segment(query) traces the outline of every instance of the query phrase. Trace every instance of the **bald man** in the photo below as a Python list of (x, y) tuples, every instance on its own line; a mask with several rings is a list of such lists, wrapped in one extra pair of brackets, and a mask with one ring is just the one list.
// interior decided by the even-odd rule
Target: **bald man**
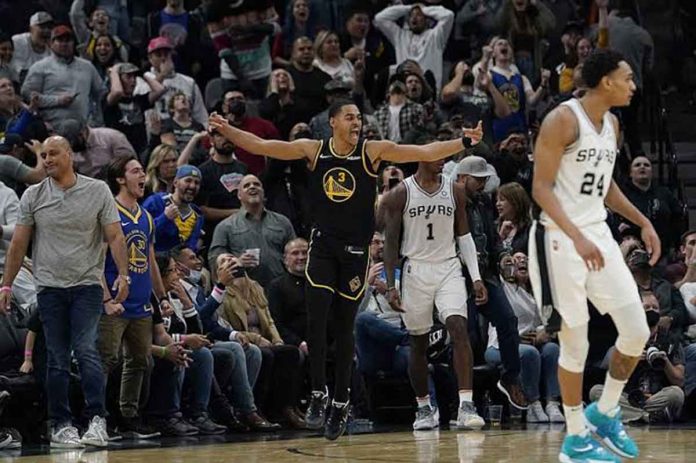
[(250, 277), (265, 287), (270, 281), (284, 273), (283, 257), (285, 244), (296, 237), (289, 219), (278, 213), (265, 209), (263, 185), (255, 175), (248, 175), (242, 178), (237, 191), (241, 205), (239, 211), (218, 224), (214, 231), (209, 253), (210, 268), (217, 268), (214, 264), (218, 255), (225, 252), (239, 256)]
[[(114, 199), (105, 183), (75, 173), (73, 169), (73, 153), (67, 140), (55, 135), (37, 147), (48, 178), (28, 188), (20, 201), (20, 214), (7, 255), (0, 291), (0, 313), (6, 314), (10, 307), (12, 285), (27, 252), (28, 244), (32, 240), (33, 271), (37, 292), (38, 309), (46, 340), (48, 369), (46, 385), (49, 414), (52, 424), (51, 447), (76, 448), (86, 444), (102, 447), (107, 445), (104, 399), (105, 386), (101, 360), (96, 348), (97, 330), (105, 298), (120, 303), (127, 297), (129, 280), (126, 245)], [(81, 438), (73, 425), (68, 395), (72, 351), (78, 362), (86, 405), (84, 413), (90, 421), (88, 429)], [(103, 244), (106, 240), (119, 272), (110, 294), (104, 294), (100, 283), (105, 263)]]

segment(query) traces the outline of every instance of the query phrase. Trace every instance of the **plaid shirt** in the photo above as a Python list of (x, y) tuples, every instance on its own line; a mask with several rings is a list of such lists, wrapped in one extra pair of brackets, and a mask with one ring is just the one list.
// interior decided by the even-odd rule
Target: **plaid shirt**
[[(402, 140), (408, 132), (424, 125), (424, 107), (420, 104), (407, 100), (401, 109), (399, 115), (400, 132)], [(389, 104), (387, 102), (374, 113), (378, 126), (384, 137), (387, 138), (389, 134), (389, 129), (390, 115)]]

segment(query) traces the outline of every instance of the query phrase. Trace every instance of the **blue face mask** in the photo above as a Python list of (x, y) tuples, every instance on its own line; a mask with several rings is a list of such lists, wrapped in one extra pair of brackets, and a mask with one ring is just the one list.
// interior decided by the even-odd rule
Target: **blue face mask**
[(190, 270), (189, 271), (188, 280), (192, 283), (197, 285), (198, 284), (199, 284), (202, 278), (202, 272), (198, 270), (194, 270), (192, 269)]

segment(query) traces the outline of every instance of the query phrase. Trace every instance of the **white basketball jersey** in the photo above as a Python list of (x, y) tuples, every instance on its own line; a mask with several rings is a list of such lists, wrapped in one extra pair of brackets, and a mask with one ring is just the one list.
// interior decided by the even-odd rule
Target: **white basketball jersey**
[(407, 199), (403, 214), (403, 236), (401, 249), (402, 255), (409, 259), (436, 263), (445, 261), (456, 256), (455, 234), (454, 230), (456, 205), (454, 196), (453, 183), (449, 177), (441, 176), (441, 187), (435, 192), (430, 194), (423, 190), (415, 180), (415, 176), (411, 176), (404, 181), (407, 193)]
[[(605, 221), (607, 216), (604, 202), (611, 184), (615, 161), (618, 153), (615, 129), (609, 111), (604, 115), (601, 133), (598, 133), (578, 99), (572, 99), (562, 104), (572, 110), (577, 120), (579, 131), (577, 140), (567, 147), (562, 157), (553, 190), (567, 216), (576, 226), (581, 227)], [(547, 226), (556, 226), (543, 211), (540, 216), (541, 223)]]

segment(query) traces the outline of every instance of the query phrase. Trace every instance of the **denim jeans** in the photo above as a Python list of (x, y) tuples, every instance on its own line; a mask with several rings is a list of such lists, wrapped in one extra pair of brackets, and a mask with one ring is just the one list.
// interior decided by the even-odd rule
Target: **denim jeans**
[(685, 371), (684, 390), (687, 397), (696, 389), (696, 344), (690, 344), (684, 348), (685, 360), (684, 358), (685, 366)]
[[(528, 401), (533, 402), (540, 399), (540, 383), (544, 385), (545, 398), (557, 400), (560, 396), (560, 391), (557, 374), (558, 368), (559, 345), (553, 342), (548, 342), (539, 348), (526, 344), (520, 344), (519, 348), (521, 364), (521, 385)], [(500, 365), (501, 361), (500, 350), (490, 346), (485, 353), (485, 361), (494, 366)]]
[[(355, 330), (356, 348), (358, 359), (358, 370), (366, 376), (374, 376), (381, 371), (400, 377), (408, 378), (408, 368), (410, 352), (409, 335), (405, 328), (397, 327), (379, 317), (377, 313), (369, 311), (365, 311), (358, 314), (355, 323)], [(436, 396), (434, 383), (429, 373), (428, 378), (428, 388), (432, 403), (436, 406)]]
[[(190, 398), (186, 401), (188, 414), (195, 417), (207, 412), (213, 376), (214, 363), (212, 354), (208, 348), (204, 347), (193, 351), (190, 355), (192, 362), (188, 368), (180, 369), (179, 380), (182, 386), (179, 390), (184, 390), (184, 384), (187, 386), (185, 390), (190, 391)], [(181, 398), (179, 397), (179, 407), (181, 407)]]
[(49, 417), (57, 428), (71, 423), (72, 419), (68, 396), (72, 350), (79, 366), (82, 387), (86, 403), (84, 413), (86, 418), (90, 419), (94, 416), (105, 416), (105, 379), (100, 357), (96, 345), (99, 322), (103, 308), (102, 300), (103, 291), (100, 285), (85, 285), (67, 288), (43, 288), (37, 296), (39, 314), (46, 340), (47, 354), (47, 369), (46, 388), (48, 400)]
[(519, 335), (517, 329), (517, 318), (501, 286), (485, 283), (488, 293), (488, 300), (486, 304), (478, 306), (474, 302), (474, 298), (470, 297), (468, 303), (469, 324), (470, 330), (478, 325), (476, 319), (480, 312), (496, 329), (503, 369), (501, 377), (506, 383), (517, 382), (520, 374), (520, 366)]
[(227, 394), (230, 401), (235, 410), (243, 414), (248, 414), (257, 410), (254, 402), (253, 387), (258, 376), (262, 360), (261, 350), (257, 346), (250, 344), (243, 348), (239, 343), (233, 342), (216, 342), (211, 349), (214, 351), (224, 350), (231, 353), (234, 358), (234, 365), (230, 374), (229, 383), (229, 387), (225, 387), (223, 392)]

